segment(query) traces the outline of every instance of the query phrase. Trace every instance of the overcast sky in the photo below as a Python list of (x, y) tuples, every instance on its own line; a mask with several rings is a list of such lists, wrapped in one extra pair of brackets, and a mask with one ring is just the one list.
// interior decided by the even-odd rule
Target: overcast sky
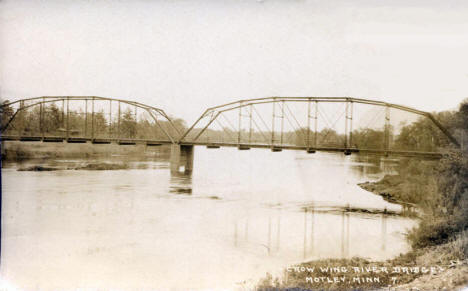
[(113, 97), (138, 101), (162, 108), (169, 114), (184, 118), (190, 123), (207, 107), (235, 100), (271, 96), (349, 96), (374, 99), (411, 106), (428, 111), (435, 111), (455, 108), (468, 94), (468, 1), (375, 1), (238, 0), (174, 1), (36, 1), (2, 0), (0, 4), (0, 98), (12, 100), (27, 97), (49, 95), (88, 95)]

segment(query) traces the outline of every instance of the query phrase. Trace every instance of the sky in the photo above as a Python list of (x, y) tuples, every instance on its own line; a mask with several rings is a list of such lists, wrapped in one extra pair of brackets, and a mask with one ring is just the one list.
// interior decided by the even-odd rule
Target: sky
[(238, 0), (212, 1), (207, 0), (111, 1), (85, 1), (77, 0), (46, 1), (0, 0), (0, 98), (14, 100), (26, 97), (83, 95), (112, 97), (137, 101), (163, 109), (170, 115), (183, 118), (190, 124), (208, 107), (242, 99), (276, 96), (348, 96), (378, 100), (405, 105), (428, 111), (455, 109), (468, 94), (468, 1), (425, 1), (399, 0), (377, 1)]

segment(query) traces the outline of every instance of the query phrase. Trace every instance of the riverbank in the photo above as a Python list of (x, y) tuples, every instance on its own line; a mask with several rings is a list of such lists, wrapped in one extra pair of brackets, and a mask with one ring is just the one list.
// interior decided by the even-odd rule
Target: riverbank
[(459, 234), (447, 243), (441, 245), (418, 249), (386, 261), (369, 261), (362, 258), (340, 259), (331, 259), (306, 262), (298, 265), (285, 268), (282, 278), (273, 278), (270, 274), (258, 283), (257, 290), (460, 290), (468, 285), (468, 231)]
[(405, 180), (399, 175), (389, 175), (387, 174), (380, 180), (372, 182), (367, 181), (363, 183), (359, 183), (358, 186), (365, 190), (381, 196), (385, 201), (392, 203), (414, 203), (413, 199), (411, 199), (406, 195), (402, 195), (406, 186)]
[(408, 195), (407, 190), (410, 186), (407, 181), (399, 175), (391, 175), (387, 174), (381, 180), (369, 182), (369, 181), (362, 183), (357, 184), (363, 189), (380, 196), (386, 201), (392, 203), (400, 204), (403, 208), (402, 212), (400, 214), (404, 216), (417, 217), (420, 213), (420, 212), (414, 200), (414, 195)]
[(61, 143), (26, 142), (11, 141), (4, 142), (5, 150), (5, 156), (1, 158), (7, 161), (19, 161), (31, 159), (45, 159), (68, 158), (87, 158), (109, 156), (115, 155), (134, 156), (161, 155), (169, 155), (170, 151), (170, 147), (166, 145), (155, 147), (149, 147), (141, 144), (135, 145), (99, 144), (83, 143), (84, 144)]
[(103, 162), (105, 163), (89, 163), (82, 165), (63, 167), (51, 167), (39, 165), (36, 165), (18, 168), (18, 171), (31, 171), (35, 172), (46, 171), (73, 170), (100, 170), (98, 171), (107, 170), (118, 170), (129, 169), (129, 165), (125, 163), (109, 163)]
[[(463, 227), (457, 228), (452, 226), (444, 228), (448, 223), (442, 223), (441, 228), (435, 228), (431, 225), (410, 232), (409, 239), (413, 247), (412, 251), (387, 261), (368, 261), (363, 258), (333, 259), (305, 262), (296, 266), (288, 267), (281, 278), (273, 278), (267, 275), (258, 285), (258, 290), (460, 290), (468, 285), (468, 230), (463, 231)], [(440, 191), (437, 179), (437, 172), (432, 170), (434, 164), (419, 161), (419, 164), (404, 164), (398, 168), (399, 175), (385, 175), (380, 181), (368, 182), (357, 184), (363, 189), (378, 195), (388, 202), (401, 204), (404, 209), (402, 215), (412, 214), (407, 208), (417, 208), (422, 204), (435, 199)], [(422, 225), (438, 221), (432, 212), (425, 213), (419, 212), (424, 218)], [(442, 166), (446, 164), (453, 165), (455, 159), (442, 162)]]

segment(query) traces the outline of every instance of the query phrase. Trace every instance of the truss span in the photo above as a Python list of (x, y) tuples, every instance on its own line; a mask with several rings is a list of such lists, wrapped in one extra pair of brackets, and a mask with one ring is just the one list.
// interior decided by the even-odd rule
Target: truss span
[(164, 143), (176, 143), (180, 132), (183, 128), (174, 123), (168, 115), (162, 109), (137, 102), (122, 99), (94, 96), (42, 96), (5, 103), (1, 105), (2, 116), (2, 140), (29, 140), (81, 142), (91, 141), (95, 143), (104, 143), (117, 142), (121, 144), (134, 144), (138, 142), (144, 142), (150, 145)]
[(271, 97), (241, 100), (206, 109), (193, 125), (186, 130), (181, 120), (172, 120), (162, 109), (128, 100), (94, 96), (42, 96), (1, 104), (2, 119), (1, 130), (3, 140), (41, 141), (56, 142), (65, 141), (69, 142), (118, 143), (122, 145), (140, 143), (155, 145), (166, 143), (188, 146), (203, 145), (213, 149), (222, 146), (238, 147), (241, 151), (253, 148), (269, 148), (273, 151), (288, 149), (305, 150), (310, 153), (317, 151), (342, 151), (348, 154), (355, 152), (380, 153), (408, 153), (412, 155), (439, 155), (439, 150), (450, 143), (459, 147), (458, 142), (433, 114), (405, 106), (372, 100), (348, 97)]
[(252, 147), (270, 147), (272, 150), (291, 147), (303, 148), (310, 152), (327, 149), (340, 149), (349, 153), (354, 151), (373, 152), (436, 152), (440, 146), (451, 143), (459, 148), (458, 142), (447, 129), (443, 127), (433, 114), (409, 107), (380, 101), (348, 97), (268, 97), (252, 99), (240, 100), (206, 109), (196, 121), (181, 137), (179, 142), (183, 144), (192, 143), (211, 145), (220, 145), (227, 144), (245, 149)]

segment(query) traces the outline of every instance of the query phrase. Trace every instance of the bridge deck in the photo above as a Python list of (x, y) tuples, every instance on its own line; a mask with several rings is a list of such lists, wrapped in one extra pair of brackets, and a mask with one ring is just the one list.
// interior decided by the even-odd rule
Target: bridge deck
[(421, 157), (438, 159), (442, 157), (442, 153), (436, 152), (409, 151), (395, 150), (387, 150), (389, 151), (370, 149), (363, 149), (339, 147), (311, 147), (291, 145), (251, 144), (244, 143), (238, 144), (239, 143), (215, 142), (182, 142), (179, 144), (184, 145), (205, 146), (209, 148), (230, 147), (236, 147), (242, 150), (247, 150), (251, 148), (271, 149), (272, 151), (291, 150), (300, 150), (312, 153), (316, 151), (352, 153), (357, 153), (377, 155), (388, 155), (406, 157)]
[[(442, 153), (436, 152), (409, 151), (397, 150), (389, 150), (365, 149), (338, 147), (310, 147), (293, 145), (265, 144), (258, 144), (219, 142), (180, 142), (180, 145), (193, 146), (205, 146), (209, 148), (231, 147), (235, 147), (241, 150), (248, 150), (252, 148), (269, 149), (276, 152), (284, 150), (300, 150), (312, 153), (317, 151), (332, 152), (342, 152), (346, 154), (357, 153), (376, 155), (408, 157), (420, 157), (425, 158), (438, 159), (442, 157)], [(165, 144), (173, 144), (168, 140), (133, 139), (76, 137), (46, 136), (20, 136), (4, 135), (0, 137), (1, 141), (57, 142), (80, 143), (90, 142), (94, 144), (109, 144), (113, 143), (121, 145), (129, 145), (144, 144), (148, 146), (157, 146)]]
[(18, 136), (4, 135), (0, 137), (1, 141), (28, 141), (35, 142), (33, 141), (44, 142), (58, 142), (79, 143), (83, 143), (90, 142), (96, 144), (108, 144), (115, 143), (121, 145), (126, 145), (145, 144), (148, 146), (156, 146), (164, 144), (172, 144), (172, 142), (168, 140), (135, 139), (115, 138), (102, 138), (80, 137), (74, 137), (52, 136)]

